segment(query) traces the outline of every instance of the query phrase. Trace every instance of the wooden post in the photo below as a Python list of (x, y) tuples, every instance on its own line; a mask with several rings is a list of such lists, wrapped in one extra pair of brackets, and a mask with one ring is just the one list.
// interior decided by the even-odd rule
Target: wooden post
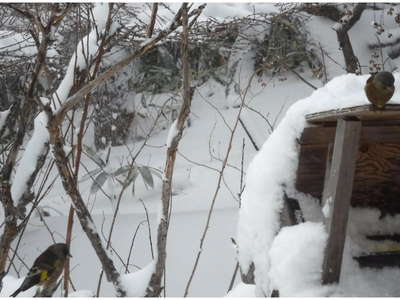
[(329, 177), (324, 179), (327, 181), (323, 197), (323, 203), (329, 206), (329, 216), (326, 220), (326, 226), (328, 234), (328, 239), (325, 253), (322, 277), (322, 284), (339, 283), (343, 252), (345, 241), (348, 216), (350, 205), (357, 156), (361, 129), (361, 121), (347, 121), (343, 119), (338, 119), (330, 173)]

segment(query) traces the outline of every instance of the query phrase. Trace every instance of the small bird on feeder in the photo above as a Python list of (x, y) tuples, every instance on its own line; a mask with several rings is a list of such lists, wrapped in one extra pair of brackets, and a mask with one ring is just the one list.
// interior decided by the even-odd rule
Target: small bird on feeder
[(379, 108), (383, 108), (386, 103), (390, 100), (394, 93), (395, 88), (394, 85), (394, 78), (391, 72), (382, 71), (371, 75), (368, 79), (364, 88), (366, 95), (369, 101), (375, 106)]

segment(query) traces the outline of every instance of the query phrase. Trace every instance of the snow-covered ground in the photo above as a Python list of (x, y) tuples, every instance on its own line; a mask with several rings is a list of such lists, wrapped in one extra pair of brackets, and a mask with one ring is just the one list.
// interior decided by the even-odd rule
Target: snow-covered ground
[[(399, 278), (400, 270), (387, 268), (382, 272), (369, 270), (361, 272), (351, 258), (352, 253), (359, 251), (358, 231), (364, 223), (371, 226), (363, 217), (367, 212), (371, 223), (378, 218), (374, 212), (351, 211), (354, 222), (349, 225), (353, 239), (346, 243), (343, 279), (338, 287), (319, 287), (318, 275), (325, 238), (318, 219), (281, 231), (275, 240), (279, 225), (276, 218), (280, 208), (281, 184), (293, 182), (296, 164), (295, 138), (301, 134), (306, 113), (367, 103), (363, 90), (367, 76), (350, 75), (336, 78), (314, 93), (310, 87), (293, 75), (285, 73), (285, 78), (279, 76), (272, 78), (266, 77), (254, 79), (245, 102), (262, 116), (249, 109), (243, 110), (242, 119), (259, 146), (264, 145), (258, 155), (240, 124), (236, 132), (222, 187), (218, 197), (197, 272), (194, 277), (189, 296), (225, 296), (237, 261), (237, 251), (230, 238), (237, 239), (241, 247), (240, 261), (244, 265), (253, 260), (260, 266), (256, 271), (257, 284), (266, 291), (271, 286), (278, 288), (284, 296), (370, 296), (399, 295), (400, 291), (395, 278)], [(172, 210), (168, 241), (165, 291), (167, 296), (182, 296), (193, 267), (218, 177), (218, 173), (227, 149), (230, 132), (238, 114), (238, 97), (233, 91), (226, 97), (224, 87), (211, 80), (196, 90), (193, 102), (190, 126), (186, 129), (180, 145), (174, 173)], [(112, 239), (112, 246), (118, 254), (111, 255), (121, 273), (126, 272), (120, 258), (126, 263), (136, 229), (140, 226), (135, 237), (129, 264), (129, 273), (144, 268), (151, 262), (152, 254), (144, 209), (141, 200), (149, 211), (152, 243), (154, 248), (156, 224), (161, 195), (161, 181), (154, 176), (154, 189), (147, 188), (139, 175), (133, 196), (129, 190), (124, 194)], [(51, 235), (59, 242), (64, 240), (70, 202), (58, 180), (54, 187), (40, 205), (52, 215), (45, 218), (45, 224), (34, 216), (22, 239), (18, 254), (27, 266), (52, 242)], [(81, 296), (96, 292), (100, 265), (92, 247), (75, 218), (71, 254), (72, 281)], [(331, 27), (332, 22), (313, 17), (307, 25), (311, 33), (329, 53), (332, 61), (327, 62), (329, 79), (343, 73), (343, 59), (337, 45), (336, 36)], [(91, 179), (80, 183), (81, 192), (91, 211), (98, 231), (108, 235), (115, 204), (99, 191), (94, 195), (90, 193)], [(137, 162), (163, 171), (169, 132), (168, 127), (150, 138)], [(210, 5), (204, 14), (225, 17), (233, 11), (239, 16), (251, 12), (251, 7), (245, 4), (232, 4)], [(251, 76), (254, 53), (250, 50), (242, 53), (238, 75), (243, 89)], [(116, 169), (130, 157), (128, 149), (122, 146), (112, 148), (109, 168)], [(253, 296), (260, 293), (254, 287), (242, 284), (238, 275), (236, 279), (237, 288), (227, 296)], [(6, 278), (0, 296), (9, 296), (21, 282), (14, 279), (16, 273), (13, 268)], [(243, 168), (246, 178), (246, 190), (243, 196), (238, 231), (239, 201), (243, 139), (245, 142)], [(359, 43), (355, 49), (361, 53), (359, 61), (368, 62), (367, 44), (369, 40), (367, 33), (357, 36)], [(114, 296), (113, 288), (104, 278), (100, 296)], [(322, 87), (322, 83), (306, 72), (302, 75), (316, 87)], [(263, 117), (280, 124), (267, 141), (271, 131)], [(112, 193), (119, 184), (110, 181), (103, 186), (106, 193)], [(85, 155), (82, 162), (89, 171), (98, 167)], [(15, 264), (22, 277), (28, 270), (17, 258)], [(140, 147), (141, 141), (127, 145), (133, 153)], [(391, 227), (380, 224), (375, 226), (390, 232)], [(314, 247), (308, 255), (302, 256), (311, 243)], [(293, 265), (299, 269), (292, 273), (287, 269)], [(20, 296), (31, 296), (35, 292), (30, 290)], [(396, 82), (400, 82), (400, 75), (396, 73)], [(398, 90), (393, 99), (400, 99)], [(365, 27), (369, 20), (362, 20)], [(268, 8), (260, 4), (261, 10)], [(166, 96), (160, 95), (160, 101)], [(106, 156), (106, 152), (98, 155)], [(51, 178), (57, 175), (53, 172)]]

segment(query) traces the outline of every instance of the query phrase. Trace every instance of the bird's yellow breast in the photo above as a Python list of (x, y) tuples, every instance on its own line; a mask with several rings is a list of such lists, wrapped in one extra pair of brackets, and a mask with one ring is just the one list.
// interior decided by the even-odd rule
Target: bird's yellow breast
[(40, 282), (45, 281), (48, 277), (48, 271), (46, 270), (42, 270), (40, 274)]

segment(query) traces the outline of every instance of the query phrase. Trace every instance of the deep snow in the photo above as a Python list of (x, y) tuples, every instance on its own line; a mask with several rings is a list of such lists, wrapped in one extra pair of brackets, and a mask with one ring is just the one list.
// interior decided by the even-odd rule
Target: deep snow
[[(398, 269), (386, 269), (382, 272), (371, 270), (360, 270), (351, 258), (352, 254), (359, 253), (364, 241), (359, 239), (363, 228), (369, 227), (378, 232), (392, 232), (399, 221), (388, 218), (378, 221), (378, 213), (372, 210), (352, 210), (349, 225), (350, 238), (346, 244), (342, 283), (332, 289), (321, 289), (316, 279), (319, 261), (306, 256), (302, 262), (296, 252), (304, 249), (306, 242), (313, 242), (315, 255), (319, 259), (323, 245), (323, 236), (312, 198), (302, 195), (313, 223), (281, 231), (274, 241), (274, 237), (278, 232), (277, 214), (280, 208), (281, 183), (287, 183), (289, 188), (295, 172), (297, 157), (294, 140), (301, 134), (306, 113), (367, 103), (362, 89), (367, 76), (349, 75), (335, 78), (324, 87), (322, 83), (305, 72), (303, 76), (321, 90), (315, 91), (292, 75), (257, 78), (253, 81), (246, 100), (249, 105), (273, 122), (281, 119), (290, 105), (296, 102), (287, 112), (285, 117), (271, 136), (265, 120), (251, 110), (244, 110), (242, 119), (258, 144), (265, 144), (257, 155), (242, 127), (238, 127), (220, 194), (218, 198), (201, 260), (189, 296), (225, 296), (236, 262), (236, 249), (229, 238), (237, 236), (240, 247), (240, 262), (244, 266), (252, 260), (257, 262), (256, 280), (260, 287), (244, 285), (236, 278), (238, 285), (228, 296), (253, 296), (269, 289), (272, 276), (272, 286), (280, 288), (285, 295), (298, 296), (330, 295), (341, 296), (368, 296), (399, 295), (400, 291), (396, 279), (400, 274)], [(210, 80), (196, 91), (193, 102), (190, 127), (186, 128), (178, 152), (173, 184), (173, 198), (166, 273), (166, 295), (171, 296), (182, 296), (198, 250), (200, 238), (218, 175), (215, 169), (219, 169), (227, 147), (227, 141), (230, 131), (226, 124), (233, 125), (238, 111), (236, 107), (239, 97), (233, 91), (226, 99), (225, 88)], [(153, 247), (155, 246), (156, 217), (159, 209), (161, 182), (155, 177), (155, 189), (147, 189), (139, 175), (134, 196), (128, 191), (124, 194), (112, 241), (113, 248), (126, 261), (136, 228), (141, 224), (136, 237), (128, 271), (133, 272), (148, 267), (152, 259), (145, 215), (140, 198), (149, 210)], [(90, 295), (96, 291), (100, 264), (79, 224), (75, 218), (72, 246), (72, 280), (78, 291), (75, 296)], [(44, 220), (57, 242), (65, 240), (66, 222), (70, 202), (58, 180), (54, 187), (40, 205), (52, 215)], [(329, 53), (332, 60), (327, 62), (328, 80), (343, 73), (343, 63), (331, 22), (315, 16), (307, 25), (311, 33)], [(53, 241), (44, 223), (34, 216), (24, 234), (18, 253), (27, 265)], [(96, 228), (107, 236), (115, 204), (100, 192), (90, 195), (91, 180), (80, 182), (82, 194), (94, 216)], [(173, 132), (170, 125), (152, 137), (137, 162), (163, 170), (168, 137)], [(358, 42), (355, 48), (363, 65), (368, 65), (369, 53), (367, 46), (374, 31), (362, 29), (371, 26), (367, 15), (350, 33)], [(221, 17), (251, 13), (252, 5), (225, 3), (208, 5), (204, 15)], [(240, 60), (238, 77), (244, 89), (251, 75), (254, 51), (250, 48), (238, 53)], [(122, 146), (111, 149), (110, 168), (117, 168), (129, 159), (128, 149)], [(5, 279), (1, 296), (9, 296), (23, 279), (15, 280), (16, 272), (12, 269)], [(246, 144), (243, 163), (246, 176), (246, 189), (242, 196), (242, 209), (238, 220), (242, 149), (243, 138)], [(298, 238), (297, 248), (290, 249), (293, 255), (283, 256), (288, 238)], [(294, 281), (304, 276), (305, 281), (300, 281), (298, 285), (283, 285), (282, 274), (291, 274)], [(290, 259), (303, 268), (305, 273), (288, 273), (289, 262), (284, 259)], [(101, 296), (114, 296), (113, 287), (103, 279)], [(98, 167), (84, 154), (83, 162), (88, 171)], [(28, 270), (16, 259), (15, 263), (22, 277)], [(113, 259), (121, 272), (125, 270), (116, 254), (112, 254)], [(116, 186), (112, 182), (104, 187), (105, 192), (112, 193)], [(140, 146), (140, 141), (128, 145), (133, 154)], [(163, 102), (168, 95), (156, 96), (155, 101)], [(261, 4), (255, 6), (262, 10), (275, 8)], [(35, 292), (31, 290), (20, 295), (30, 296)], [(134, 288), (133, 295), (144, 284)], [(393, 99), (399, 100), (399, 90)], [(90, 127), (87, 136), (94, 132)], [(136, 277), (134, 272), (126, 277)], [(57, 175), (53, 171), (50, 180)], [(376, 247), (391, 245), (367, 245)], [(83, 168), (81, 176), (87, 175)], [(274, 258), (271, 265), (268, 257)], [(396, 83), (400, 80), (396, 73)], [(398, 61), (391, 61), (392, 66)]]

